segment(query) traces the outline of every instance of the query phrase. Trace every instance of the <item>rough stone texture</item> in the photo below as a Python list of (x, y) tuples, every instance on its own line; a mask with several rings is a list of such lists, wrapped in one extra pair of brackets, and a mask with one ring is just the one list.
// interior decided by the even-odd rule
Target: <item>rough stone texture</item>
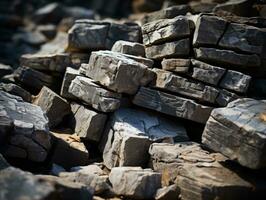
[(179, 187), (177, 185), (173, 184), (173, 185), (166, 187), (160, 188), (162, 189), (157, 190), (155, 198), (155, 200), (174, 200), (179, 199), (180, 191)]
[(230, 159), (238, 162), (242, 165), (254, 169), (262, 168), (266, 166), (265, 151), (266, 138), (265, 113), (266, 103), (263, 101), (256, 100), (245, 98), (247, 99), (239, 99), (228, 104), (229, 105), (225, 108), (214, 109), (206, 125), (202, 138), (202, 142), (210, 148), (223, 154), (230, 158)]
[(167, 58), (172, 57), (170, 58), (181, 56), (188, 56), (190, 51), (190, 40), (188, 39), (180, 39), (182, 40), (172, 42), (168, 42), (163, 44), (150, 46), (145, 48), (146, 53), (146, 57), (152, 59), (160, 59)]
[(71, 62), (69, 54), (63, 53), (59, 54), (30, 54), (22, 55), (20, 59), (20, 65), (23, 66), (29, 67), (36, 70), (41, 71), (45, 71), (58, 72), (63, 73), (67, 67), (71, 65)]
[(19, 96), (25, 101), (27, 102), (31, 102), (32, 98), (32, 97), (30, 93), (19, 86), (15, 84), (11, 83), (8, 84), (0, 83), (0, 90), (2, 90), (9, 93), (14, 95)]
[(251, 80), (251, 76), (246, 75), (242, 73), (236, 71), (228, 70), (225, 75), (222, 79), (219, 85), (221, 87), (225, 89), (226, 89), (241, 93), (246, 93), (248, 89)]
[(152, 87), (166, 91), (168, 91), (183, 95), (192, 98), (211, 103), (215, 103), (215, 101), (219, 93), (219, 91), (213, 87), (202, 84), (177, 75), (175, 75), (171, 72), (159, 69), (154, 69), (152, 70), (156, 72), (157, 77), (155, 82), (151, 84)]
[(224, 89), (220, 89), (219, 92), (219, 94), (216, 100), (216, 103), (219, 105), (224, 107), (228, 105), (227, 104), (239, 98), (240, 98), (237, 94), (230, 92)]
[(120, 101), (121, 95), (117, 93), (112, 92), (105, 89), (96, 84), (95, 83), (95, 82), (90, 79), (85, 77), (77, 76), (71, 83), (69, 90), (70, 93), (81, 100), (85, 103), (100, 111), (105, 112), (112, 112), (116, 110), (120, 107)]
[(222, 50), (211, 48), (206, 48), (200, 47), (202, 48), (194, 49), (196, 58), (203, 61), (212, 62), (217, 63), (221, 65), (230, 65), (244, 68), (253, 67), (258, 67), (262, 64), (261, 63), (259, 56), (254, 54), (250, 55), (240, 54), (230, 50)]
[(89, 153), (84, 144), (81, 142), (79, 137), (75, 135), (64, 134), (60, 133), (52, 133), (53, 139), (55, 140), (55, 144), (54, 151), (52, 155), (52, 159), (53, 163), (57, 164), (65, 168), (66, 169), (70, 169), (71, 167), (78, 166), (87, 165), (89, 161)]
[(84, 50), (92, 50), (107, 49), (111, 49), (114, 43), (119, 40), (122, 40), (134, 42), (139, 42), (140, 38), (140, 34), (141, 32), (140, 27), (136, 24), (121, 24), (106, 22), (90, 20), (77, 20), (74, 25), (69, 31), (68, 48), (75, 51)]
[(69, 91), (69, 85), (70, 87), (71, 83), (75, 78), (75, 77), (79, 75), (79, 70), (74, 69), (70, 67), (67, 67), (66, 70), (62, 84), (61, 89), (60, 95), (65, 98), (68, 99), (76, 99), (76, 97), (70, 93), (69, 93), (68, 89)]
[(41, 108), (46, 114), (49, 120), (49, 127), (51, 128), (55, 127), (63, 120), (64, 116), (65, 116), (71, 112), (70, 107), (67, 101), (48, 88), (44, 86), (41, 90), (39, 94), (35, 97), (34, 96), (33, 104), (40, 106)]
[(197, 19), (196, 28), (194, 33), (193, 42), (193, 46), (198, 47), (198, 46), (207, 45), (217, 45), (219, 41), (219, 40), (222, 36), (226, 27), (226, 21), (221, 18), (214, 16), (208, 16), (204, 15)]
[(5, 65), (0, 63), (0, 78), (4, 77), (4, 76), (12, 73), (13, 71), (12, 67), (8, 65)]
[(203, 82), (215, 85), (217, 85), (220, 81), (226, 70), (222, 68), (211, 65), (208, 64), (194, 59), (191, 59), (191, 62), (193, 66), (193, 70), (192, 77)]
[(165, 185), (175, 183), (180, 187), (182, 199), (187, 200), (192, 200), (219, 199), (223, 200), (246, 199), (256, 199), (259, 197), (265, 197), (265, 193), (263, 191), (265, 187), (265, 180), (256, 176), (253, 172), (249, 172), (239, 166), (226, 162), (226, 158), (220, 154), (210, 153), (202, 149), (201, 145), (191, 142), (185, 142), (187, 143), (167, 144), (162, 144), (154, 143), (150, 148), (151, 159), (154, 170), (162, 173), (162, 180)]
[(145, 24), (142, 28), (143, 38), (143, 42), (145, 46), (148, 46), (156, 44), (160, 44), (164, 42), (171, 41), (184, 38), (189, 37), (191, 33), (190, 29), (190, 25), (188, 19), (184, 17), (180, 16), (172, 19), (164, 19)]
[(162, 63), (161, 61), (162, 69), (169, 71), (180, 73), (186, 73), (190, 70), (189, 69), (191, 63), (189, 59), (163, 59)]
[[(150, 114), (146, 112), (138, 110), (128, 108), (120, 109), (114, 113), (106, 129), (105, 137), (103, 142), (105, 146), (104, 147), (103, 158), (105, 166), (109, 168), (120, 166), (144, 166), (148, 160), (148, 150), (150, 145), (153, 141), (157, 141), (169, 138), (174, 138), (178, 141), (186, 141), (188, 138), (185, 129), (178, 123), (174, 123), (156, 114)], [(137, 149), (134, 147), (138, 146)]]
[(132, 42), (125, 41), (119, 40), (113, 46), (111, 50), (112, 51), (124, 54), (127, 54), (137, 56), (145, 57), (145, 49), (143, 44)]
[(150, 169), (143, 169), (139, 167), (117, 167), (112, 169), (110, 174), (109, 179), (112, 185), (114, 191), (117, 195), (121, 195), (132, 198), (137, 199), (152, 199), (156, 193), (157, 189), (159, 189), (161, 185), (161, 174), (159, 173), (154, 172)]
[(48, 126), (48, 120), (39, 106), (34, 105), (24, 102), (21, 97), (15, 96), (7, 93), (3, 91), (0, 91), (0, 119), (0, 127), (1, 139), (0, 143), (2, 144), (3, 150), (2, 149), (3, 154), (9, 157), (22, 158), (37, 162), (41, 162), (45, 160), (48, 152), (50, 148), (50, 138)]
[(173, 116), (191, 120), (197, 122), (202, 123), (206, 123), (211, 112), (213, 108), (208, 106), (204, 106), (195, 102), (195, 101), (170, 94), (143, 87), (141, 87), (137, 94), (135, 96), (132, 102), (136, 105), (154, 110), (163, 113)]
[(117, 53), (109, 51), (99, 51), (97, 52), (92, 52), (90, 59), (89, 64), (86, 69), (86, 75), (102, 85), (106, 86), (109, 89), (119, 93), (135, 94), (140, 86), (147, 85), (154, 77), (154, 73), (150, 70), (149, 70), (147, 66), (141, 63), (127, 57), (122, 54)]
[(98, 113), (83, 106), (75, 103), (71, 103), (71, 108), (73, 115), (73, 121), (72, 123), (74, 127), (73, 127), (75, 134), (76, 134), (81, 138), (94, 141), (99, 142), (102, 134), (107, 117), (105, 114)]
[(123, 54), (124, 56), (130, 59), (132, 59), (137, 62), (141, 63), (145, 65), (149, 68), (152, 68), (154, 63), (155, 62), (151, 59), (150, 59), (143, 57), (135, 56), (131, 55)]

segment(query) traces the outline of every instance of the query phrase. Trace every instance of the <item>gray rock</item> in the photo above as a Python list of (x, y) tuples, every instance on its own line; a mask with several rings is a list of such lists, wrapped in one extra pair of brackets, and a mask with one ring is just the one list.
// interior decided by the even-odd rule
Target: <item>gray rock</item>
[(111, 50), (112, 51), (124, 54), (127, 54), (137, 56), (145, 57), (145, 49), (143, 44), (132, 42), (125, 41), (119, 40), (113, 46)]
[(187, 200), (194, 200), (198, 199), (203, 200), (207, 198), (212, 199), (230, 200), (239, 199), (247, 199), (259, 197), (265, 197), (263, 190), (265, 187), (265, 180), (257, 176), (252, 172), (248, 172), (242, 168), (231, 163), (227, 163), (228, 160), (220, 154), (216, 153), (210, 153), (206, 151), (198, 144), (191, 142), (186, 143), (168, 144), (158, 144), (154, 143), (151, 147), (150, 150), (152, 165), (155, 170), (162, 173), (162, 182), (167, 185), (175, 183), (180, 187), (182, 199)]
[(230, 90), (241, 93), (246, 93), (248, 89), (251, 80), (251, 76), (249, 76), (239, 72), (231, 70), (228, 70), (225, 75), (222, 79), (219, 85), (222, 88)]
[(0, 83), (0, 90), (4, 90), (4, 91), (14, 95), (19, 96), (26, 102), (31, 102), (32, 98), (31, 94), (27, 91), (19, 86), (15, 84), (11, 83), (8, 84)]
[(266, 42), (266, 33), (264, 30), (257, 28), (253, 26), (249, 26), (241, 24), (232, 23), (227, 27), (226, 31), (223, 36), (219, 43), (219, 46), (223, 48), (228, 49), (239, 51), (242, 51), (246, 53), (256, 54), (261, 55), (263, 51), (264, 45)]
[(250, 55), (241, 54), (230, 50), (222, 50), (211, 48), (206, 48), (200, 47), (202, 48), (194, 49), (196, 58), (203, 61), (217, 63), (221, 65), (228, 65), (245, 68), (252, 67), (258, 67), (262, 64), (261, 63), (259, 56), (254, 54)]
[(65, 53), (66, 54), (26, 54), (21, 56), (20, 61), (20, 65), (22, 66), (29, 67), (36, 70), (40, 71), (44, 71), (57, 72), (64, 73), (66, 67), (70, 66), (71, 64), (70, 56), (69, 55)]
[(219, 94), (216, 100), (216, 103), (219, 105), (224, 107), (228, 105), (227, 104), (241, 97), (238, 96), (238, 95), (232, 92), (226, 91), (228, 90), (220, 89), (219, 92)]
[(89, 61), (90, 55), (88, 53), (84, 53), (72, 52), (70, 55), (71, 61), (72, 63), (72, 67), (75, 69), (79, 69), (82, 63), (88, 63)]
[(179, 199), (180, 191), (180, 189), (176, 186), (178, 185), (172, 184), (174, 185), (164, 187), (158, 190), (157, 191), (155, 198), (155, 200), (174, 200)]
[(135, 96), (132, 102), (136, 105), (154, 110), (169, 115), (190, 120), (201, 123), (206, 123), (211, 112), (213, 108), (208, 106), (204, 106), (195, 102), (195, 101), (170, 94), (143, 87), (141, 87), (137, 94)]
[(107, 88), (116, 92), (121, 93), (131, 94), (135, 94), (140, 86), (146, 85), (154, 79), (154, 73), (148, 69), (148, 66), (129, 58), (123, 54), (113, 52), (109, 51), (99, 51), (97, 52), (92, 52), (90, 59), (89, 64), (85, 66), (86, 70), (86, 75)]
[(144, 45), (146, 46), (150, 46), (156, 44), (161, 44), (164, 42), (174, 41), (178, 39), (182, 39), (186, 37), (189, 37), (191, 33), (190, 29), (190, 25), (188, 20), (186, 17), (178, 16), (178, 17), (171, 19), (164, 19), (148, 23), (142, 26), (143, 40)]
[(239, 99), (232, 102), (225, 108), (214, 109), (206, 125), (202, 138), (202, 142), (215, 151), (220, 152), (228, 157), (232, 160), (234, 160), (244, 166), (252, 169), (256, 169), (261, 168), (266, 166), (266, 163), (264, 155), (265, 153), (265, 131), (266, 129), (264, 121), (265, 121), (265, 116), (264, 112), (266, 105), (264, 101), (255, 100), (251, 99)]
[(33, 161), (37, 162), (41, 162), (45, 160), (51, 145), (50, 142), (50, 137), (48, 125), (48, 120), (39, 106), (34, 105), (24, 102), (21, 97), (15, 96), (7, 93), (3, 91), (0, 91), (0, 111), (1, 115), (0, 126), (1, 139), (0, 143), (3, 144), (3, 154), (10, 157), (23, 158)]
[(200, 17), (199, 17), (196, 24), (196, 28), (194, 33), (193, 42), (193, 46), (196, 47), (206, 45), (217, 45), (225, 30), (226, 26), (226, 21), (221, 18), (214, 16), (210, 16), (204, 15)]
[(46, 114), (49, 120), (49, 127), (52, 128), (56, 127), (62, 121), (64, 117), (65, 116), (71, 112), (70, 107), (67, 101), (58, 95), (50, 89), (44, 86), (41, 90), (39, 94), (33, 99), (33, 104), (40, 106), (41, 108)]
[[(105, 166), (110, 169), (113, 167), (122, 166), (145, 166), (148, 160), (148, 151), (150, 144), (154, 141), (158, 141), (169, 138), (174, 138), (178, 141), (187, 141), (188, 139), (185, 129), (180, 124), (176, 122), (174, 123), (156, 114), (150, 114), (146, 112), (138, 110), (127, 108), (123, 108), (115, 112), (112, 117), (108, 124), (103, 140), (108, 139), (105, 141), (101, 141), (104, 143), (104, 147), (103, 158)], [(136, 145), (138, 148), (136, 149)]]
[(61, 89), (60, 95), (65, 98), (68, 99), (76, 99), (76, 97), (70, 93), (68, 92), (69, 88), (69, 87), (71, 83), (75, 78), (75, 77), (79, 75), (79, 70), (74, 69), (70, 67), (67, 67), (66, 70), (62, 84)]
[(102, 135), (102, 134), (107, 117), (105, 114), (99, 113), (98, 113), (83, 106), (75, 103), (71, 103), (71, 108), (73, 115), (74, 118), (73, 123), (74, 127), (73, 127), (75, 134), (76, 134), (81, 138), (94, 141), (99, 142)]
[(71, 83), (70, 87), (69, 88), (69, 92), (76, 97), (81, 100), (85, 103), (91, 106), (95, 109), (104, 112), (112, 112), (116, 110), (120, 107), (120, 101), (121, 95), (119, 94), (105, 89), (96, 84), (95, 83), (94, 81), (90, 79), (85, 77), (77, 76)]
[(145, 65), (149, 68), (152, 68), (154, 63), (155, 62), (151, 59), (146, 58), (142, 57), (136, 56), (131, 55), (123, 54), (124, 56), (130, 59), (132, 59), (137, 62), (141, 63)]
[(226, 70), (222, 68), (211, 65), (208, 64), (194, 59), (191, 59), (191, 62), (193, 66), (193, 70), (192, 77), (203, 82), (215, 85), (217, 85), (220, 81), (224, 74)]
[(145, 48), (146, 53), (146, 57), (152, 59), (160, 59), (172, 57), (184, 56), (188, 56), (190, 51), (190, 40), (188, 39), (180, 39), (182, 40), (172, 42), (168, 42), (163, 44), (150, 46)]
[(161, 61), (162, 69), (169, 71), (180, 73), (186, 73), (190, 70), (189, 69), (191, 63), (189, 59), (163, 59), (162, 63)]
[(5, 65), (0, 63), (0, 78), (4, 77), (4, 76), (12, 73), (13, 71), (12, 67), (8, 65)]
[(216, 88), (209, 86), (203, 84), (177, 75), (175, 75), (171, 72), (159, 69), (154, 69), (152, 70), (156, 73), (157, 77), (155, 82), (151, 84), (152, 87), (179, 94), (195, 99), (206, 102), (211, 103), (215, 103), (215, 101), (219, 93), (219, 92)]
[(150, 169), (142, 169), (139, 167), (117, 167), (112, 169), (110, 175), (109, 174), (109, 179), (112, 185), (114, 191), (117, 195), (121, 195), (132, 198), (137, 199), (152, 199), (156, 193), (156, 191), (161, 185), (161, 174), (159, 173), (154, 172)]

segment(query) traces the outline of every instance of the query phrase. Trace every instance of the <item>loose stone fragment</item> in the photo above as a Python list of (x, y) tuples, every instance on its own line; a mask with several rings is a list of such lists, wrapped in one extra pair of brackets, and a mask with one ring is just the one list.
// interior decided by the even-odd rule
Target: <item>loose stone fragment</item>
[(131, 42), (119, 40), (113, 45), (112, 50), (112, 51), (124, 54), (127, 54), (137, 56), (145, 57), (145, 49), (143, 45), (143, 44)]
[(187, 73), (189, 69), (190, 65), (190, 63), (191, 63), (189, 59), (163, 59), (162, 63), (161, 61), (162, 67), (162, 69), (169, 71), (180, 73)]
[(160, 59), (172, 57), (184, 56), (188, 56), (190, 51), (190, 40), (188, 39), (180, 39), (182, 40), (171, 42), (165, 43), (163, 44), (146, 47), (146, 57), (152, 59)]
[(210, 148), (221, 153), (244, 166), (253, 169), (258, 169), (266, 166), (265, 157), (266, 132), (265, 117), (265, 113), (266, 105), (265, 101), (261, 101), (252, 99), (245, 98), (236, 100), (228, 104), (227, 108), (222, 108), (214, 109), (206, 125), (202, 138), (202, 142)]
[(132, 102), (136, 105), (154, 110), (163, 113), (173, 116), (191, 120), (197, 122), (202, 123), (206, 123), (211, 112), (213, 108), (208, 106), (204, 106), (199, 104), (192, 100), (180, 97), (151, 89), (145, 88), (146, 87), (141, 87), (137, 94), (135, 96)]
[(0, 90), (2, 90), (9, 93), (14, 95), (19, 96), (26, 102), (31, 102), (32, 98), (32, 97), (30, 93), (19, 86), (12, 83), (7, 84), (1, 83), (0, 84)]
[(69, 88), (69, 93), (70, 93), (87, 104), (91, 106), (95, 109), (104, 112), (112, 112), (116, 110), (120, 107), (120, 101), (121, 95), (117, 93), (112, 92), (105, 89), (96, 84), (95, 83), (95, 82), (90, 79), (85, 77), (77, 76), (71, 83), (70, 87)]
[(128, 197), (136, 199), (152, 199), (156, 193), (157, 189), (161, 188), (161, 174), (159, 173), (154, 172), (150, 169), (143, 169), (139, 167), (115, 167), (117, 168), (112, 168), (111, 172), (109, 176), (109, 179), (113, 187), (114, 192), (118, 195), (122, 195)]
[(69, 88), (69, 87), (71, 83), (75, 78), (75, 77), (79, 75), (79, 70), (74, 69), (70, 67), (67, 67), (66, 70), (62, 84), (60, 95), (65, 98), (70, 99), (76, 99), (76, 97), (75, 96), (68, 92)]

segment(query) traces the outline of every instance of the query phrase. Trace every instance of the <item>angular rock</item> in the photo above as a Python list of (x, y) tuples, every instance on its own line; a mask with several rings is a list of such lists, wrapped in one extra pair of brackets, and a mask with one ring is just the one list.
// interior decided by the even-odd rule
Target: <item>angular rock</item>
[(119, 40), (113, 46), (111, 50), (112, 51), (124, 54), (127, 54), (137, 56), (145, 57), (145, 49), (143, 45), (143, 44), (131, 42)]
[(191, 33), (190, 29), (190, 25), (188, 19), (184, 17), (180, 16), (177, 17), (172, 19), (164, 19), (145, 24), (142, 28), (143, 38), (143, 42), (145, 46), (149, 46), (157, 44), (162, 44), (163, 42), (167, 42), (185, 38), (185, 37), (189, 37)]
[(1, 118), (0, 123), (0, 127), (1, 139), (0, 143), (2, 144), (3, 149), (2, 151), (5, 156), (11, 157), (28, 159), (32, 161), (38, 162), (42, 162), (45, 160), (51, 145), (50, 142), (50, 138), (48, 126), (48, 120), (39, 106), (34, 105), (24, 102), (21, 97), (15, 96), (7, 93), (3, 91), (0, 91), (0, 114)]
[(196, 58), (203, 61), (216, 63), (222, 65), (228, 65), (245, 68), (252, 67), (258, 67), (262, 64), (261, 63), (259, 56), (254, 54), (250, 55), (240, 54), (230, 50), (222, 50), (211, 48), (206, 48), (200, 47), (202, 48), (194, 49)]
[(100, 113), (98, 113), (83, 106), (75, 103), (71, 103), (71, 108), (74, 118), (73, 123), (74, 127), (73, 127), (75, 134), (76, 134), (81, 138), (94, 141), (99, 142), (102, 135), (102, 134), (107, 117), (107, 115)]
[[(13, 71), (12, 67), (8, 65), (0, 64), (0, 78), (4, 77), (4, 76), (12, 73)], [(145, 52), (144, 53), (145, 55)]]
[(70, 67), (67, 67), (66, 70), (62, 84), (60, 95), (65, 98), (68, 99), (76, 99), (76, 97), (70, 93), (68, 91), (72, 81), (76, 78), (75, 77), (79, 75), (79, 70), (74, 69)]
[(169, 71), (180, 73), (187, 73), (189, 71), (190, 63), (191, 63), (189, 59), (163, 59), (162, 63), (161, 61), (162, 69)]
[[(122, 166), (145, 166), (148, 160), (148, 151), (150, 144), (154, 141), (158, 141), (169, 138), (173, 138), (178, 141), (184, 141), (188, 140), (185, 129), (178, 123), (174, 123), (156, 114), (153, 115), (143, 111), (126, 108), (122, 108), (115, 112), (112, 117), (108, 124), (104, 138), (107, 141), (102, 141), (104, 146), (103, 158), (105, 166), (110, 169), (113, 167)], [(136, 144), (139, 148), (135, 149)]]
[(87, 165), (89, 161), (89, 153), (84, 144), (81, 142), (79, 137), (75, 135), (64, 134), (60, 133), (52, 133), (53, 139), (55, 140), (55, 144), (54, 151), (51, 158), (52, 162), (61, 166), (65, 168), (66, 169), (70, 169), (71, 167), (78, 166)]
[(39, 94), (34, 98), (33, 103), (34, 104), (40, 106), (41, 108), (46, 114), (49, 120), (49, 127), (52, 128), (56, 127), (62, 121), (64, 117), (65, 116), (70, 113), (70, 107), (67, 101), (58, 95), (50, 89), (44, 86), (41, 90)]
[(214, 85), (217, 85), (220, 81), (224, 74), (226, 70), (222, 68), (211, 65), (208, 64), (194, 59), (191, 59), (191, 62), (194, 67), (193, 66), (193, 71), (192, 76), (193, 78), (201, 81), (207, 83)]
[(188, 39), (180, 39), (182, 40), (172, 42), (168, 42), (163, 44), (150, 46), (145, 48), (146, 53), (146, 57), (152, 59), (160, 59), (172, 57), (184, 56), (188, 56), (190, 51), (190, 40)]
[(241, 93), (246, 93), (247, 91), (251, 80), (251, 76), (249, 76), (239, 72), (231, 70), (228, 70), (225, 75), (222, 79), (219, 85), (221, 87), (225, 89), (226, 89)]
[(154, 77), (154, 73), (150, 70), (149, 70), (147, 66), (141, 63), (127, 57), (122, 54), (117, 53), (109, 51), (100, 51), (96, 52), (92, 52), (89, 63), (86, 67), (86, 75), (102, 85), (107, 87), (109, 89), (119, 93), (135, 94), (140, 86), (147, 85)]
[(117, 167), (112, 169), (110, 174), (109, 179), (113, 187), (114, 192), (118, 195), (122, 195), (128, 197), (136, 199), (152, 199), (156, 193), (156, 190), (160, 188), (161, 186), (161, 174), (159, 173), (154, 172), (150, 169), (143, 169), (139, 167)]
[(157, 77), (155, 82), (151, 84), (152, 87), (179, 94), (202, 101), (210, 103), (215, 103), (215, 101), (219, 93), (219, 91), (213, 87), (202, 84), (177, 75), (175, 75), (171, 72), (159, 69), (154, 69), (152, 70), (156, 73)]
[(0, 90), (4, 90), (4, 91), (14, 95), (19, 96), (26, 102), (30, 102), (32, 101), (32, 97), (30, 93), (19, 86), (12, 83), (7, 84), (1, 83), (0, 84)]
[(225, 108), (214, 109), (206, 125), (202, 138), (202, 142), (210, 148), (221, 153), (244, 166), (253, 169), (258, 169), (266, 166), (266, 161), (264, 156), (266, 140), (265, 134), (266, 127), (264, 122), (265, 120), (265, 115), (264, 111), (266, 107), (266, 103), (263, 101), (256, 100), (245, 98), (247, 99), (239, 99), (232, 102)]
[(177, 185), (173, 184), (173, 185), (166, 187), (160, 188), (162, 189), (157, 190), (155, 198), (155, 200), (172, 200), (179, 199), (180, 191), (180, 190)]
[(151, 59), (150, 59), (143, 57), (135, 56), (131, 55), (123, 54), (124, 56), (130, 59), (132, 59), (137, 62), (141, 63), (145, 65), (149, 68), (152, 68), (154, 63), (155, 62)]
[(224, 89), (220, 89), (219, 92), (219, 94), (216, 100), (216, 103), (219, 105), (224, 107), (228, 105), (227, 104), (241, 97), (239, 97), (239, 96), (234, 93), (228, 91)]
[(104, 112), (112, 112), (116, 110), (120, 107), (120, 101), (121, 95), (119, 94), (105, 89), (96, 84), (93, 80), (85, 77), (77, 76), (71, 83), (70, 87), (69, 88), (69, 93), (70, 93), (87, 104), (91, 106), (95, 109)]
[(214, 16), (210, 16), (204, 15), (197, 19), (196, 27), (193, 39), (193, 46), (196, 47), (206, 45), (217, 45), (225, 30), (227, 22), (221, 18)]
[(213, 108), (208, 106), (204, 106), (195, 102), (195, 101), (170, 94), (143, 87), (141, 87), (137, 94), (135, 96), (132, 102), (136, 105), (154, 110), (169, 115), (190, 120), (201, 123), (205, 123), (208, 119)]
[(182, 199), (187, 200), (206, 199), (219, 199), (223, 200), (246, 199), (262, 197), (266, 197), (263, 191), (265, 187), (265, 180), (262, 178), (255, 175), (254, 172), (248, 172), (239, 166), (233, 165), (227, 162), (228, 160), (220, 154), (210, 153), (206, 151), (198, 144), (191, 142), (186, 143), (168, 144), (162, 144), (155, 143), (151, 146), (150, 150), (152, 165), (155, 171), (161, 172), (163, 181), (167, 185), (175, 183), (180, 187)]

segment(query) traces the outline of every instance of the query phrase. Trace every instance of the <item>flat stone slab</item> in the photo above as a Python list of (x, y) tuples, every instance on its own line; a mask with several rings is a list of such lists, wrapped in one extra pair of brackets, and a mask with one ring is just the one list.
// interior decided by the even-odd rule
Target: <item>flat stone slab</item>
[(189, 70), (191, 64), (190, 59), (163, 59), (162, 63), (161, 61), (162, 69), (165, 70), (170, 71), (178, 73), (182, 73), (186, 74)]
[(206, 125), (202, 138), (203, 143), (215, 151), (220, 152), (232, 160), (236, 161), (243, 166), (253, 169), (258, 169), (266, 166), (265, 155), (266, 132), (265, 117), (265, 113), (266, 105), (265, 101), (261, 101), (252, 99), (245, 98), (236, 100), (228, 104), (227, 108), (222, 108), (214, 109)]
[(96, 84), (95, 83), (92, 79), (85, 77), (77, 76), (71, 83), (70, 87), (69, 88), (69, 93), (70, 93), (87, 104), (95, 109), (100, 111), (103, 112), (112, 112), (116, 110), (120, 107), (120, 101), (121, 95), (117, 93), (107, 90)]
[(71, 83), (75, 78), (75, 77), (79, 75), (79, 70), (71, 68), (72, 67), (67, 67), (66, 70), (62, 84), (60, 94), (61, 96), (67, 99), (76, 99), (76, 97), (68, 92), (69, 87)]
[(195, 101), (177, 96), (163, 92), (161, 92), (156, 90), (143, 87), (141, 87), (137, 94), (135, 96), (132, 102), (136, 105), (154, 110), (169, 115), (190, 120), (201, 123), (205, 123), (208, 119), (213, 108), (208, 106), (204, 106), (195, 102)]
[(111, 51), (120, 53), (125, 54), (127, 54), (137, 56), (145, 57), (145, 50), (144, 45), (139, 43), (133, 42), (131, 42), (119, 40), (113, 46), (111, 50)]

